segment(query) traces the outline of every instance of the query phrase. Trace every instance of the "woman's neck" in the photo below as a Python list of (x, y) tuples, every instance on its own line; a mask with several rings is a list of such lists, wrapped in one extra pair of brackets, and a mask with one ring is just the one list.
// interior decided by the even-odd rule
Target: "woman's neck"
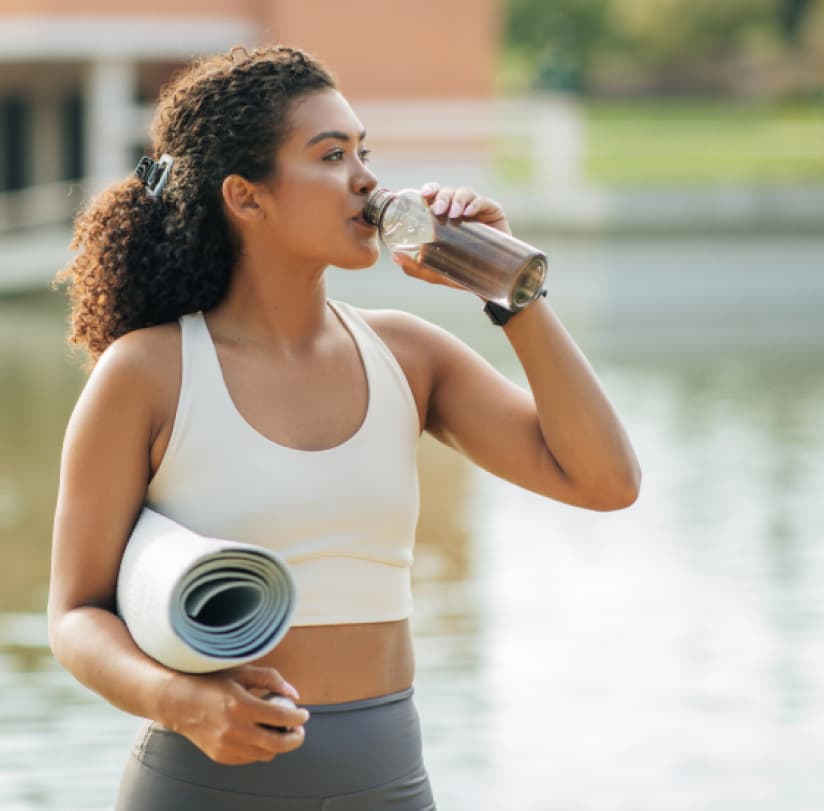
[(253, 261), (248, 257), (241, 257), (233, 271), (227, 293), (218, 305), (210, 311), (210, 322), (229, 340), (275, 345), (286, 351), (299, 351), (314, 342), (323, 331), (327, 322), (325, 279), (325, 268), (314, 266), (301, 267), (273, 259), (266, 261)]

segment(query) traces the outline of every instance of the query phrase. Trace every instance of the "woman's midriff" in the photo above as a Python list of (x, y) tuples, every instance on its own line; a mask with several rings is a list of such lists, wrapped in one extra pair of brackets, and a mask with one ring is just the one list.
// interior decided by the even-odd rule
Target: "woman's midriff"
[(272, 652), (256, 663), (272, 667), (298, 690), (301, 704), (340, 703), (383, 695), (404, 690), (412, 684), (414, 673), (414, 656), (408, 620), (390, 622), (320, 626), (293, 627)]

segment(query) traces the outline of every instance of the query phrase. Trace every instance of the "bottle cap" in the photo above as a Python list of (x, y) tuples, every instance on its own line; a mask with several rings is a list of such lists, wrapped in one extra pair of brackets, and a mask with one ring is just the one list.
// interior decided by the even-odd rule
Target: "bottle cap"
[(377, 188), (368, 197), (364, 208), (363, 215), (364, 219), (370, 224), (375, 226), (379, 225), (381, 216), (384, 209), (395, 197), (395, 193), (388, 189), (384, 188)]

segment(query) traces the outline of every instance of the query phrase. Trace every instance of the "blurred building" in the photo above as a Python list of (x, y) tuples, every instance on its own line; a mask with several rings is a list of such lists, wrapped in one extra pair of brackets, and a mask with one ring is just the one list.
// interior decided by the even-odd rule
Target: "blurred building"
[[(127, 0), (0, 0), (0, 287), (28, 274), (32, 263), (49, 266), (53, 259), (46, 246), (67, 243), (66, 227), (82, 200), (91, 192), (127, 172), (142, 153), (156, 93), (176, 68), (194, 56), (224, 50), (236, 44), (253, 45), (278, 42), (304, 48), (320, 57), (333, 72), (346, 95), (373, 110), (387, 100), (413, 110), (412, 119), (437, 114), (455, 101), (470, 105), (491, 96), (501, 36), (501, 0), (415, 0), (414, 4), (387, 0), (363, 0), (355, 6), (329, 0)], [(39, 249), (38, 257), (30, 254), (34, 239)], [(394, 118), (391, 110), (382, 117), (387, 122)]]

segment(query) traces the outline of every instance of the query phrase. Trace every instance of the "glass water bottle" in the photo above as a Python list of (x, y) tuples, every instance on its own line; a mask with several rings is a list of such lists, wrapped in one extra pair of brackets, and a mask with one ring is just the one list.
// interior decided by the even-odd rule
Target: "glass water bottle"
[(541, 293), (547, 271), (546, 257), (540, 250), (499, 230), (475, 221), (433, 216), (420, 191), (407, 189), (396, 192), (381, 188), (371, 192), (364, 210), (364, 219), (377, 227), (382, 243), (392, 251), (406, 254), (427, 267), (476, 292), (483, 298), (511, 310), (521, 310)]

